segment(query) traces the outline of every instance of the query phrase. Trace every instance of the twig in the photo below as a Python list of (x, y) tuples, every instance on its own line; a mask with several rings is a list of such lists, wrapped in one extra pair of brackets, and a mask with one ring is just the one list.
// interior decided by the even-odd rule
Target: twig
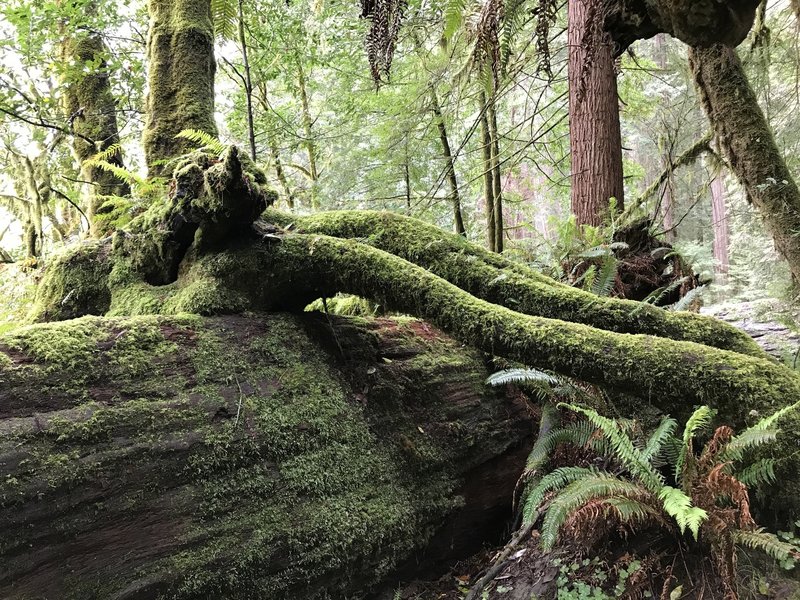
[(511, 554), (516, 547), (525, 537), (529, 535), (533, 528), (533, 523), (529, 523), (517, 532), (517, 533), (507, 544), (492, 566), (481, 579), (472, 586), (464, 600), (476, 600), (479, 596), (487, 584), (492, 581), (497, 574), (502, 570)]
[(239, 393), (239, 398), (236, 416), (235, 418), (234, 431), (238, 426), (244, 395), (239, 382), (238, 377), (234, 372), (234, 377), (236, 382)]

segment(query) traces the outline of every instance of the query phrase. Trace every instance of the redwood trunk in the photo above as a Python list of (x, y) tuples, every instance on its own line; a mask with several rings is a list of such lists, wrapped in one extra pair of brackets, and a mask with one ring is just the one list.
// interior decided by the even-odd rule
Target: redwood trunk
[(729, 272), (729, 237), (728, 218), (725, 201), (725, 186), (722, 173), (717, 172), (711, 184), (713, 239), (714, 270), (720, 282), (726, 284)]
[[(610, 197), (616, 198), (618, 211), (623, 209), (623, 168), (616, 74), (614, 64), (614, 45), (609, 35), (603, 32), (594, 37), (587, 35), (590, 0), (569, 0), (568, 27), (569, 59), (569, 107), (570, 145), (572, 164), (571, 208), (579, 224), (600, 225), (608, 210)], [(587, 41), (593, 46), (592, 52), (587, 47)]]

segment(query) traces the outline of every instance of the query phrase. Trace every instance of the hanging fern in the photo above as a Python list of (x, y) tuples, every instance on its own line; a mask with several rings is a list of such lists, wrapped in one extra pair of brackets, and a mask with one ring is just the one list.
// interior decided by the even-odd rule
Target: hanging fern
[(231, 40), (235, 38), (237, 30), (238, 20), (238, 7), (235, 0), (211, 0), (211, 9), (212, 21), (216, 37), (221, 41)]

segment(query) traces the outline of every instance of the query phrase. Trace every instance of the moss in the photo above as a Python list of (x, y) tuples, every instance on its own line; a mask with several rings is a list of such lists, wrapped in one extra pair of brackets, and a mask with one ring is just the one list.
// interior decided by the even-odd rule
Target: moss
[[(101, 598), (155, 580), (164, 598), (309, 598), (349, 594), (378, 580), (427, 541), (443, 518), (461, 502), (456, 494), (462, 472), (502, 452), (521, 432), (509, 431), (506, 404), (482, 388), (474, 403), (448, 403), (442, 391), (468, 376), (479, 382), (487, 376), (480, 356), (435, 333), (419, 339), (420, 324), (408, 319), (381, 322), (392, 334), (391, 347), (401, 343), (400, 358), (375, 362), (376, 337), (364, 329), (378, 326), (367, 320), (336, 320), (340, 338), (360, 359), (343, 367), (326, 319), (318, 330), (315, 316), (272, 315), (205, 320), (195, 317), (84, 318), (64, 323), (28, 326), (0, 341), (32, 358), (34, 363), (12, 364), (10, 370), (25, 378), (5, 381), (0, 391), (6, 410), (24, 396), (27, 409), (17, 418), (0, 422), (0, 522), (9, 523), (0, 554), (17, 585), (24, 585), (26, 566), (45, 543), (53, 552), (77, 536), (114, 535), (101, 555), (92, 554), (92, 578), (70, 576), (83, 550), (73, 548), (62, 569), (55, 562), (47, 580), (64, 583), (60, 598)], [(50, 400), (39, 409), (22, 381), (35, 382)], [(476, 444), (455, 444), (465, 427), (459, 419), (468, 419)], [(419, 353), (442, 356), (445, 365), (462, 365), (459, 376), (446, 367), (435, 373), (436, 357), (422, 358)], [(357, 400), (369, 371), (368, 401)], [(37, 593), (46, 593), (37, 571)]]
[(263, 215), (268, 221), (281, 225), (293, 224), (297, 230), (311, 234), (317, 233), (336, 237), (357, 239), (423, 267), (477, 297), (527, 314), (586, 324), (597, 328), (624, 333), (640, 333), (699, 343), (761, 357), (766, 356), (755, 342), (742, 332), (715, 319), (685, 312), (672, 312), (636, 302), (600, 297), (556, 282), (524, 266), (467, 241), (461, 236), (447, 233), (434, 226), (396, 214), (368, 211), (335, 211), (303, 217), (287, 215), (271, 209)]
[(50, 259), (46, 267), (42, 280), (37, 289), (35, 302), (26, 320), (33, 322), (68, 319), (89, 314), (100, 315), (105, 313), (111, 301), (111, 295), (108, 285), (108, 281), (111, 265), (108, 255), (108, 248), (99, 242), (86, 242), (70, 247)]
[(213, 86), (215, 67), (213, 44), (214, 33), (210, 0), (182, 0), (178, 2), (167, 0), (148, 0), (148, 11), (151, 17), (148, 39), (148, 79), (150, 86), (147, 101), (147, 120), (143, 139), (146, 161), (151, 175), (164, 175), (164, 162), (186, 152), (189, 148), (187, 141), (175, 137), (180, 131), (188, 129), (199, 130), (215, 136), (217, 132), (214, 117), (214, 97)]

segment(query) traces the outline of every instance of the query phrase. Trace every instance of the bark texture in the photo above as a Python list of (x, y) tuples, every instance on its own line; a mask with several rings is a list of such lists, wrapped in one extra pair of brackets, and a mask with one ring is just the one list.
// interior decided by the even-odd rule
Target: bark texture
[(434, 86), (431, 86), (431, 107), (439, 134), (440, 143), (442, 148), (442, 155), (445, 162), (445, 176), (448, 182), (454, 222), (454, 232), (465, 237), (466, 233), (461, 206), (461, 201), (454, 160), (452, 153), (446, 126), (436, 91)]
[(645, 39), (660, 33), (668, 33), (689, 45), (705, 46), (717, 43), (735, 46), (744, 40), (753, 24), (759, 0), (602, 0), (606, 29), (612, 33), (619, 54), (637, 39)]
[(714, 272), (722, 284), (727, 282), (730, 267), (729, 260), (729, 238), (728, 215), (725, 200), (725, 187), (723, 175), (718, 171), (711, 183), (713, 242)]
[(184, 153), (191, 147), (191, 143), (175, 137), (181, 131), (189, 129), (198, 130), (216, 136), (217, 130), (214, 118), (214, 77), (216, 66), (213, 47), (214, 37), (210, 0), (148, 0), (150, 23), (147, 46), (148, 76), (147, 117), (143, 141), (146, 160), (150, 176), (171, 175), (166, 169), (165, 162)]
[(30, 327), (0, 338), (0, 564), (0, 596), (9, 600), (36, 598), (51, 600), (253, 598), (297, 600), (351, 596), (364, 592), (427, 548), (426, 562), (477, 551), (484, 536), (510, 515), (510, 496), (524, 460), (531, 428), (520, 401), (484, 387), (487, 372), (479, 352), (465, 349), (430, 326), (408, 319), (361, 320), (272, 314), (203, 319), (196, 317), (88, 318)]
[[(95, 217), (108, 196), (125, 196), (130, 194), (130, 185), (112, 173), (97, 166), (85, 165), (86, 161), (120, 142), (117, 120), (117, 105), (111, 90), (108, 68), (105, 59), (108, 51), (101, 36), (96, 33), (84, 36), (70, 37), (63, 44), (64, 58), (74, 66), (72, 73), (65, 82), (63, 99), (65, 111), (70, 120), (72, 130), (77, 134), (72, 141), (73, 152), (81, 167), (82, 179), (88, 183), (86, 209), (86, 215), (90, 222), (90, 232), (95, 237), (103, 234)], [(124, 167), (120, 149), (105, 161), (119, 167)]]
[(611, 196), (616, 198), (618, 210), (622, 210), (624, 199), (621, 136), (616, 76), (614, 64), (614, 45), (608, 33), (591, 34), (592, 18), (591, 0), (569, 0), (568, 27), (569, 59), (568, 71), (569, 83), (569, 116), (571, 171), (571, 209), (579, 224), (600, 225), (607, 213)]
[(748, 198), (758, 209), (780, 253), (787, 261), (795, 281), (800, 280), (800, 238), (797, 234), (800, 229), (800, 191), (787, 166), (766, 119), (748, 82), (740, 61), (733, 49), (718, 44), (707, 48), (691, 48), (689, 54), (690, 64), (705, 111), (718, 136), (720, 145), (733, 171), (746, 191)]

